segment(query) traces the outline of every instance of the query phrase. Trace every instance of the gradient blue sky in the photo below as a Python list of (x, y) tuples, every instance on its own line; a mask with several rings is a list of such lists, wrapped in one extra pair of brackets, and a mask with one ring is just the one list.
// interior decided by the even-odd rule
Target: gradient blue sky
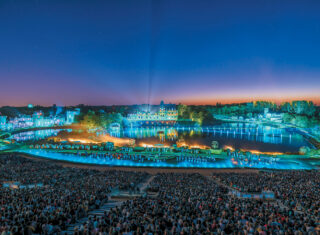
[(45, 105), (72, 105), (80, 103), (98, 105), (147, 103), (149, 94), (151, 103), (158, 103), (162, 99), (168, 102), (194, 104), (213, 104), (220, 100), (224, 103), (262, 99), (273, 100), (278, 102), (295, 99), (311, 99), (319, 103), (320, 97), (320, 1), (240, 1), (236, 0), (216, 1), (173, 1), (148, 0), (130, 1), (83, 1), (79, 0), (57, 1), (36, 0), (24, 1), (0, 1), (0, 105), (24, 105), (30, 103)]

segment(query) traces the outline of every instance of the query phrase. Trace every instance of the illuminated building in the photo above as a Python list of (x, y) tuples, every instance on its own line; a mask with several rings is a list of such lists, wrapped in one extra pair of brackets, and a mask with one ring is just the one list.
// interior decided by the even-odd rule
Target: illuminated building
[(119, 123), (111, 123), (109, 126), (110, 131), (113, 132), (119, 132), (121, 128), (121, 127)]
[(114, 143), (112, 142), (107, 142), (105, 148), (108, 150), (113, 150), (114, 148)]
[(66, 121), (66, 119), (64, 115), (59, 115), (55, 117), (54, 118), (54, 125), (56, 126), (60, 126), (65, 125)]
[(74, 123), (75, 119), (75, 115), (76, 116), (80, 114), (80, 110), (81, 109), (77, 108), (74, 110), (70, 110), (66, 111), (66, 123), (64, 124), (69, 125), (73, 123)]
[(4, 129), (6, 125), (7, 119), (7, 117), (5, 116), (0, 116), (0, 129)]
[(15, 118), (9, 120), (7, 124), (7, 130), (14, 129), (27, 128), (32, 127), (33, 121), (32, 122), (32, 117), (28, 115), (20, 115), (19, 117), (15, 117)]
[(171, 125), (175, 124), (178, 118), (178, 112), (175, 108), (167, 109), (166, 108), (162, 100), (158, 112), (151, 113), (153, 112), (138, 112), (131, 114), (128, 115), (127, 119), (130, 124), (137, 125)]
[(49, 127), (54, 125), (54, 119), (50, 117), (44, 117), (43, 113), (40, 110), (39, 112), (35, 112), (33, 115), (33, 126), (36, 127)]
[(76, 109), (72, 111), (66, 111), (66, 115), (62, 114), (53, 116), (44, 116), (43, 112), (42, 111), (38, 111), (34, 112), (32, 116), (28, 115), (20, 115), (17, 117), (11, 118), (8, 122), (5, 116), (0, 116), (0, 129), (10, 131), (10, 130), (31, 128), (44, 127), (60, 126), (73, 124), (75, 120), (75, 116), (80, 114), (80, 109)]
[(75, 115), (74, 111), (66, 111), (66, 124), (72, 124), (74, 121)]

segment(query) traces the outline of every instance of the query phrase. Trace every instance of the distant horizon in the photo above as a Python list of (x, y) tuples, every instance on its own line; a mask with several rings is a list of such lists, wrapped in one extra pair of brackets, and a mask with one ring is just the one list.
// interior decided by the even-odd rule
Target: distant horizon
[[(280, 101), (277, 101), (265, 99), (260, 99), (258, 100), (245, 100), (230, 102), (223, 102), (219, 101), (211, 103), (192, 103), (172, 102), (164, 100), (163, 100), (165, 104), (184, 105), (205, 106), (215, 106), (218, 104), (225, 105), (240, 104), (263, 101), (264, 102), (271, 102), (280, 105), (283, 103), (288, 102), (290, 103), (296, 101), (302, 101), (313, 102), (314, 105), (319, 106), (320, 106), (320, 98), (316, 101), (311, 99), (296, 99)], [(106, 107), (113, 106), (124, 106), (145, 105), (160, 105), (160, 100), (158, 103), (148, 104), (144, 103), (120, 104), (85, 104), (81, 103), (75, 104), (71, 104), (59, 105), (55, 103), (49, 104), (40, 104), (32, 103), (17, 105), (4, 105), (0, 106), (0, 108), (7, 107), (28, 107), (29, 104), (32, 104), (35, 108), (36, 106), (45, 107), (50, 107), (54, 105), (61, 107), (74, 107), (82, 105), (87, 106), (108, 106)]]

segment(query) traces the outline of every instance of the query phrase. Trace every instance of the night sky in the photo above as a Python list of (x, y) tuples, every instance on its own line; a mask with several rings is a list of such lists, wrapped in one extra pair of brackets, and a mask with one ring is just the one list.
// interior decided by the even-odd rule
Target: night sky
[(218, 101), (225, 103), (266, 99), (278, 102), (296, 99), (310, 99), (320, 104), (320, 1), (273, 1), (269, 0), (239, 1), (189, 0), (175, 1), (146, 0), (130, 1), (58, 0), (0, 1), (0, 105), (25, 105), (29, 103), (44, 105), (72, 105), (81, 104), (101, 105), (124, 104), (158, 103), (162, 99), (166, 102), (192, 104), (214, 104)]

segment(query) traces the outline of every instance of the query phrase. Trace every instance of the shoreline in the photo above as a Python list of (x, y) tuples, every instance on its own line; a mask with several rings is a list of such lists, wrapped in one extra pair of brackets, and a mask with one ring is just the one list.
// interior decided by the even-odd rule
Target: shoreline
[[(282, 126), (278, 123), (258, 123), (258, 125), (269, 126), (271, 126), (279, 128), (288, 129), (293, 128), (295, 133), (296, 133), (302, 136), (305, 141), (311, 146), (309, 147), (319, 150), (320, 148), (320, 142), (314, 137), (309, 133), (306, 133), (299, 128), (295, 127), (292, 127), (285, 124), (281, 124), (285, 126)], [(77, 130), (82, 129), (84, 128), (79, 125), (70, 125), (66, 126), (60, 126), (44, 127), (40, 127), (25, 129), (21, 129), (17, 130), (9, 131), (6, 133), (11, 135), (25, 132), (30, 131), (44, 130), (51, 129), (68, 129)], [(227, 123), (251, 123), (246, 121), (225, 120), (220, 119), (220, 121)], [(285, 154), (297, 154), (297, 152), (282, 152)], [(206, 128), (204, 127), (199, 127), (202, 128)]]
[(83, 169), (91, 169), (103, 171), (113, 170), (126, 171), (146, 172), (153, 175), (159, 173), (198, 173), (204, 175), (210, 175), (214, 172), (238, 173), (245, 172), (257, 173), (264, 170), (265, 169), (248, 168), (177, 168), (171, 167), (173, 168), (157, 167), (138, 167), (116, 166), (101, 165), (93, 164), (89, 164), (72, 162), (59, 160), (49, 159), (51, 158), (38, 157), (30, 154), (13, 152), (11, 153), (1, 153), (0, 155), (10, 155), (14, 154), (21, 157), (37, 161), (41, 161), (54, 163), (60, 165), (64, 167), (73, 167)]
[[(304, 137), (305, 140), (316, 149), (320, 149), (320, 143), (317, 138), (312, 135), (313, 134), (303, 132), (301, 129), (303, 129), (303, 128), (295, 126), (292, 126), (292, 124), (283, 123), (267, 122), (258, 122), (254, 124), (268, 126), (279, 128), (289, 129), (290, 128), (294, 128), (294, 132), (298, 133), (299, 134)], [(232, 123), (245, 123), (252, 124), (252, 122), (243, 120), (243, 121), (238, 120), (222, 119), (217, 118), (217, 120), (219, 120), (223, 122)]]
[(190, 168), (186, 167), (155, 167), (147, 166), (143, 167), (139, 166), (126, 166), (106, 165), (85, 163), (68, 161), (69, 160), (58, 160), (50, 158), (45, 157), (41, 157), (34, 155), (26, 153), (16, 152), (10, 152), (8, 153), (0, 153), (0, 155), (10, 155), (14, 154), (18, 156), (34, 160), (41, 161), (52, 162), (61, 165), (65, 167), (71, 167), (91, 169), (104, 170), (113, 170), (147, 172), (154, 174), (159, 173), (165, 172), (176, 173), (199, 173), (205, 175), (215, 172), (250, 172), (271, 171), (299, 171), (301, 170), (306, 171), (315, 170), (319, 171), (319, 168), (311, 169), (282, 169), (260, 168), (250, 168), (246, 167), (240, 168), (206, 168), (194, 167)]

